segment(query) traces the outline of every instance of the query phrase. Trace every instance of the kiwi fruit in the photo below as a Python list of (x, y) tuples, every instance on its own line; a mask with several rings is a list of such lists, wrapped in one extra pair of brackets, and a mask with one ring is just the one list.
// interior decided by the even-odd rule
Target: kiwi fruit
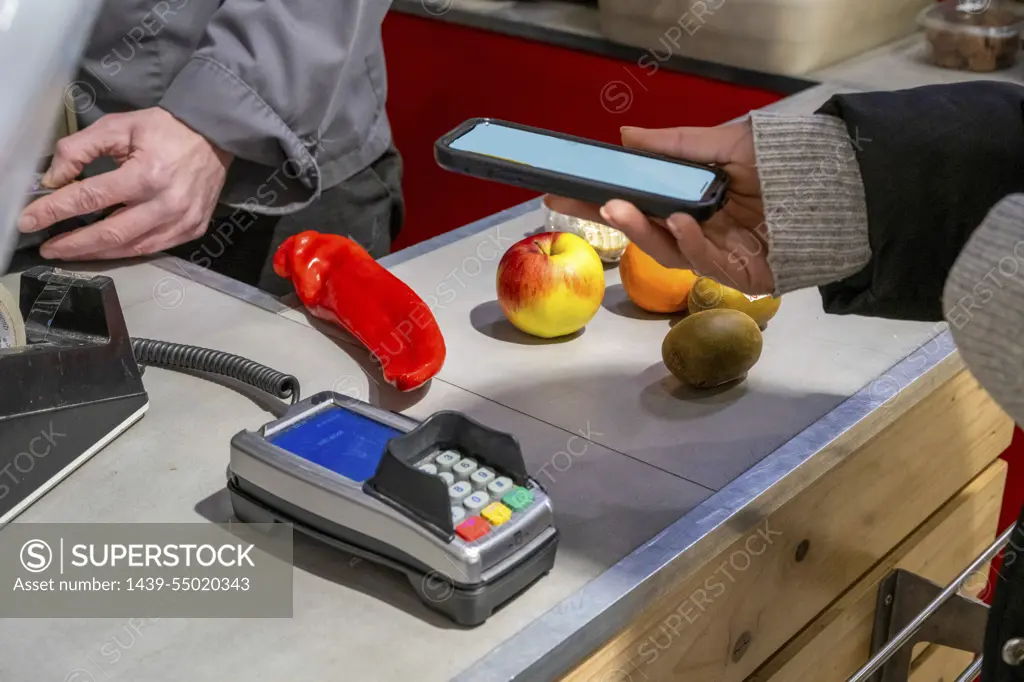
[(674, 325), (662, 342), (662, 355), (665, 365), (678, 380), (697, 388), (710, 388), (745, 378), (748, 372), (760, 358), (763, 345), (762, 333), (756, 321), (743, 312), (726, 308), (717, 308), (688, 315)]

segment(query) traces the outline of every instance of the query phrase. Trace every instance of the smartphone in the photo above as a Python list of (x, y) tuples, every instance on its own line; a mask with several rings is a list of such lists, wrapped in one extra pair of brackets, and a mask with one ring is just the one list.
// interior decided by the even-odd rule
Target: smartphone
[(598, 204), (617, 199), (629, 201), (648, 216), (663, 218), (682, 211), (703, 222), (724, 204), (728, 178), (720, 168), (681, 160), (495, 119), (475, 118), (467, 121), (435, 142), (435, 158), (441, 167), (450, 171)]

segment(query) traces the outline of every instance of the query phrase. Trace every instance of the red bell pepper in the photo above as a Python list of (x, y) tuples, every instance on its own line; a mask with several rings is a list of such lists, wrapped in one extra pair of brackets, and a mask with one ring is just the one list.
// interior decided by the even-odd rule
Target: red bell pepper
[(290, 278), (299, 297), (310, 312), (316, 317), (341, 326), (370, 350), (381, 365), (385, 380), (403, 392), (412, 390), (424, 384), (441, 370), (446, 354), (446, 347), (439, 327), (427, 304), (407, 285), (381, 265), (361, 246), (347, 237), (307, 231), (286, 239), (274, 255), (274, 270), (281, 277)]

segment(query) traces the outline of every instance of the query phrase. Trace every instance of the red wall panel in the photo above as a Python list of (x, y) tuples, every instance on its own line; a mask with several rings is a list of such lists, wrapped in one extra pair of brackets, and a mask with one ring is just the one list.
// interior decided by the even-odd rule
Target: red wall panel
[(405, 161), (404, 191), (407, 204), (407, 222), (395, 249), (416, 243), (532, 198), (535, 193), (449, 173), (438, 168), (433, 157), (433, 141), (466, 119), (479, 116), (499, 118), (617, 143), (620, 125), (656, 127), (718, 124), (781, 98), (775, 93), (726, 83), (637, 64), (483, 30), (392, 12), (386, 19), (383, 32), (389, 79), (389, 113), (397, 146)]

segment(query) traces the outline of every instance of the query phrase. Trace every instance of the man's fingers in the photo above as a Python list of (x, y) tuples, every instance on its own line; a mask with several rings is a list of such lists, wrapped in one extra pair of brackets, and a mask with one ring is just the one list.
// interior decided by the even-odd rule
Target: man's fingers
[[(197, 233), (179, 229), (181, 223), (169, 223), (160, 228), (145, 233), (124, 245), (109, 248), (80, 257), (84, 260), (114, 260), (139, 257), (164, 251), (199, 238), (207, 231), (204, 229)], [(132, 210), (132, 207), (119, 210), (115, 215)], [(209, 224), (210, 215), (202, 222), (204, 226)]]
[(551, 210), (561, 214), (595, 222), (602, 223), (605, 222), (600, 215), (600, 206), (586, 202), (552, 195), (548, 195), (544, 197), (544, 204)]
[(622, 128), (621, 133), (624, 146), (669, 156), (698, 163), (713, 164), (726, 164), (732, 160), (727, 157), (735, 149), (737, 138), (737, 130), (728, 125), (714, 128), (686, 127), (659, 129), (647, 129), (628, 127)]
[(641, 236), (652, 230), (652, 226), (645, 215), (629, 202), (621, 200), (611, 200), (601, 207), (600, 211), (603, 221), (630, 235), (634, 234)]
[(732, 248), (718, 244), (728, 244), (729, 240), (713, 239), (709, 237), (709, 230), (722, 229), (727, 233), (738, 228), (724, 226), (721, 222), (714, 225), (710, 223), (701, 226), (693, 217), (686, 214), (675, 214), (668, 219), (667, 226), (675, 240), (679, 251), (690, 261), (692, 269), (699, 275), (710, 277), (724, 285), (748, 293), (765, 293), (751, 291), (752, 283), (750, 273), (739, 265), (750, 252), (742, 249), (738, 243)]
[(698, 222), (690, 215), (681, 213), (670, 216), (667, 222), (668, 229), (675, 241), (678, 249), (691, 264), (692, 269), (700, 275), (708, 275), (718, 279), (717, 271), (721, 269), (718, 260), (718, 249), (707, 237), (704, 230)]
[(602, 221), (621, 231), (638, 247), (665, 267), (678, 268), (688, 268), (689, 264), (679, 257), (679, 251), (672, 236), (665, 228), (653, 223), (631, 203), (614, 199), (601, 208)]
[(678, 249), (671, 234), (661, 225), (653, 223), (632, 204), (621, 200), (613, 200), (602, 206), (547, 194), (544, 198), (545, 205), (556, 212), (607, 225), (621, 231), (644, 252), (649, 254), (664, 266), (675, 268), (687, 268), (688, 264), (680, 259)]
[(41, 183), (48, 188), (62, 187), (77, 178), (88, 164), (103, 156), (122, 157), (129, 153), (131, 134), (127, 127), (116, 124), (106, 116), (91, 126), (57, 141), (50, 167), (42, 178)]
[(41, 230), (64, 220), (100, 211), (122, 203), (134, 202), (143, 199), (143, 187), (140, 172), (130, 163), (115, 170), (64, 186), (50, 194), (36, 200), (23, 210), (18, 221), (18, 229), (23, 232), (31, 232)]
[(184, 235), (168, 230), (145, 233), (126, 245), (108, 249), (82, 256), (69, 259), (70, 260), (119, 260), (154, 254), (166, 250), (190, 240)]
[[(128, 207), (115, 213), (103, 220), (83, 228), (54, 237), (43, 244), (39, 249), (43, 258), (62, 260), (90, 260), (99, 259), (98, 254), (129, 251), (138, 239), (154, 229), (161, 219), (159, 208), (152, 202), (147, 202), (140, 205)], [(129, 255), (142, 255), (136, 252)]]

